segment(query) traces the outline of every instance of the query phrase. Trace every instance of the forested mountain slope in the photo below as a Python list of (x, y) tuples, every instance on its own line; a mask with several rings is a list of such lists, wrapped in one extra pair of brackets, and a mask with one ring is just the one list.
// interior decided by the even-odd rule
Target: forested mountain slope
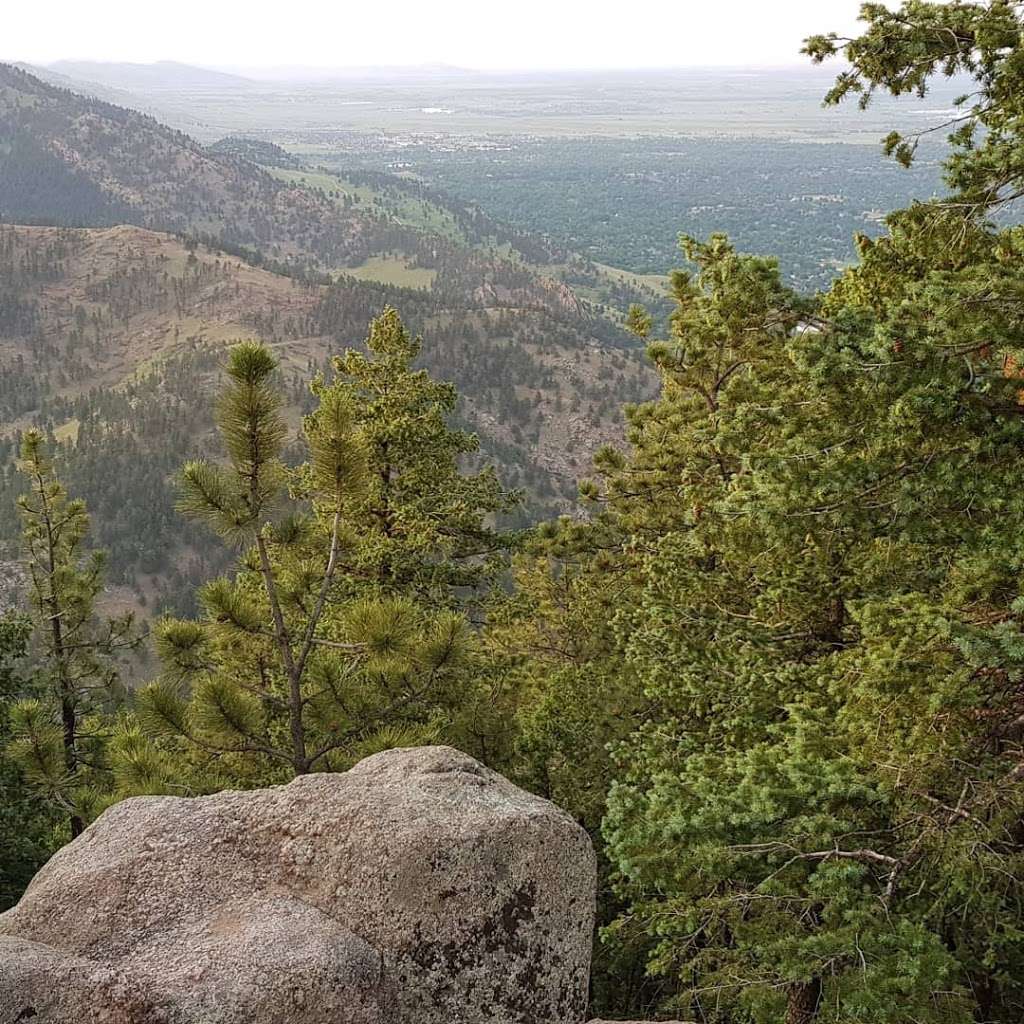
[(559, 288), (532, 290), (535, 278), (509, 279), (491, 269), (487, 288), (468, 276), (470, 263), (440, 269), (434, 290), (407, 289), (343, 275), (331, 284), (309, 282), (251, 265), (239, 257), (164, 233), (123, 225), (99, 230), (0, 225), (0, 546), (13, 555), (17, 530), (13, 498), (23, 484), (12, 468), (17, 432), (40, 424), (59, 439), (68, 475), (95, 513), (99, 544), (111, 551), (112, 578), (149, 602), (174, 601), (211, 570), (209, 541), (180, 520), (174, 511), (173, 475), (184, 460), (205, 450), (212, 424), (212, 400), (228, 342), (255, 336), (275, 346), (290, 386), (293, 423), (310, 402), (306, 381), (331, 355), (362, 342), (368, 321), (388, 303), (400, 306), (411, 325), (425, 334), (423, 362), (434, 374), (455, 381), (463, 395), (459, 418), (482, 436), (483, 458), (496, 462), (509, 485), (524, 488), (527, 508), (551, 510), (569, 501), (594, 449), (619, 435), (618, 402), (650, 393), (650, 374), (633, 351), (596, 341), (585, 319)]
[[(294, 373), (294, 421), (309, 398), (303, 382), (334, 353), (363, 339), (367, 324), (387, 303), (398, 305), (412, 328), (425, 334), (423, 361), (433, 373), (456, 382), (463, 397), (459, 416), (483, 438), (483, 458), (497, 462), (509, 485), (524, 489), (526, 509), (552, 511), (574, 500), (576, 481), (599, 443), (619, 436), (618, 405), (649, 395), (653, 379), (620, 326), (623, 309), (636, 298), (658, 301), (658, 294), (492, 220), (468, 205), (391, 174), (336, 175), (300, 166), (275, 148), (235, 139), (210, 149), (144, 115), (50, 85), (15, 67), (0, 65), (0, 221), (0, 312), (0, 424), (4, 465), (2, 506), (12, 510), (14, 437), (29, 425), (42, 425), (62, 440), (69, 477), (99, 515), (101, 545), (110, 550), (114, 578), (143, 594), (187, 592), (165, 574), (189, 570), (180, 550), (192, 544), (173, 511), (172, 474), (182, 460), (201, 449), (211, 424), (210, 404), (226, 342), (255, 336), (278, 348), (285, 374)], [(16, 530), (12, 511), (0, 514), (0, 543), (11, 546)], [(196, 574), (209, 568), (198, 540)], [(103, 466), (87, 453), (104, 450)]]
[[(318, 272), (354, 268), (381, 254), (401, 253), (432, 270), (474, 251), (474, 272), (486, 286), (491, 265), (507, 277), (513, 266), (519, 278), (560, 276), (567, 267), (587, 284), (609, 285), (597, 268), (527, 233), (496, 223), (470, 204), (456, 202), (421, 184), (391, 175), (362, 173), (348, 178), (309, 170), (277, 148), (239, 138), (208, 147), (146, 115), (51, 85), (15, 66), (0, 64), (0, 222), (93, 227), (127, 223), (212, 241), (263, 262), (274, 261)], [(547, 287), (534, 280), (529, 287)]]
[(276, 258), (338, 264), (356, 261), (372, 249), (376, 222), (362, 215), (352, 215), (314, 193), (276, 180), (247, 161), (209, 152), (191, 139), (143, 114), (60, 89), (13, 67), (0, 64), (0, 219), (9, 222), (37, 222), (90, 226), (130, 223), (162, 230), (208, 235), (231, 245), (252, 247)]

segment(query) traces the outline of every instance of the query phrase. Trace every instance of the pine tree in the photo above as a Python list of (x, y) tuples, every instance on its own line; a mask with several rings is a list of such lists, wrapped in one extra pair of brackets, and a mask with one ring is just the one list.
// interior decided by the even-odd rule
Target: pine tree
[[(484, 638), (487, 654), (485, 662), (492, 687), (490, 712), (506, 724), (502, 743), (495, 747), (493, 765), (524, 787), (554, 802), (573, 816), (591, 835), (599, 856), (598, 925), (605, 928), (628, 908), (611, 889), (612, 867), (604, 851), (600, 833), (614, 770), (608, 748), (624, 741), (649, 710), (634, 673), (622, 653), (618, 628), (627, 618), (635, 583), (635, 553), (627, 549), (614, 526), (602, 518), (587, 522), (567, 518), (539, 525), (514, 563), (512, 592), (496, 591), (489, 604)], [(591, 972), (591, 1013), (614, 1017), (642, 1017), (673, 984), (645, 977), (651, 943), (639, 929), (615, 943), (595, 943)]]
[[(521, 575), (508, 635), (520, 651), (522, 751), (536, 775), (570, 805), (602, 802), (595, 778), (611, 788), (604, 833), (628, 908), (608, 934), (636, 948), (638, 928), (654, 945), (649, 968), (682, 987), (684, 1012), (713, 1022), (1014, 1021), (1019, 1013), (1020, 864), (1020, 661), (1021, 418), (1015, 365), (1021, 333), (1010, 250), (1015, 234), (960, 224), (955, 233), (901, 213), (890, 238), (862, 246), (862, 261), (818, 307), (783, 289), (772, 261), (737, 255), (723, 239), (686, 247), (699, 273), (676, 277), (672, 336), (649, 347), (664, 381), (658, 401), (628, 411), (630, 451), (605, 450), (585, 494), (596, 504), (591, 522), (547, 527), (538, 537), (545, 560)], [(616, 746), (612, 762), (595, 759), (594, 733)], [(970, 302), (981, 283), (998, 308)], [(922, 270), (924, 232), (934, 248)]]
[[(690, 1010), (705, 1020), (807, 1023), (1016, 1021), (1022, 1013), (1021, 817), (1020, 688), (1024, 639), (1020, 579), (1022, 417), (1018, 377), (1024, 333), (1019, 226), (998, 230), (983, 219), (1019, 187), (1020, 16), (1015, 4), (911, 4), (896, 12), (867, 4), (868, 32), (845, 48), (855, 68), (841, 76), (833, 99), (858, 88), (918, 89), (935, 70), (975, 73), (982, 98), (964, 122), (987, 131), (976, 143), (958, 131), (948, 176), (954, 195), (890, 215), (886, 237), (859, 241), (861, 259), (816, 307), (748, 286), (752, 261), (697, 250), (700, 291), (680, 299), (669, 342), (651, 347), (664, 376), (660, 401), (631, 415), (633, 452), (603, 461), (604, 479), (592, 490), (641, 553), (640, 579), (620, 622), (623, 655), (650, 703), (646, 722), (620, 747), (604, 831), (632, 910), (622, 928), (642, 920), (659, 945), (651, 968), (683, 982)], [(828, 53), (831, 45), (811, 40), (811, 52)]]
[(28, 883), (48, 856), (54, 844), (54, 815), (49, 808), (42, 806), (34, 789), (27, 784), (18, 764), (9, 757), (6, 749), (10, 738), (10, 709), (16, 701), (30, 693), (36, 686), (27, 661), (28, 646), (31, 635), (31, 619), (11, 611), (0, 617), (0, 912), (15, 903)]
[(388, 307), (371, 325), (365, 352), (350, 350), (333, 361), (337, 379), (329, 386), (315, 381), (313, 393), (348, 403), (356, 412), (360, 437), (368, 453), (371, 481), (369, 488), (345, 507), (345, 519), (362, 537), (357, 559), (351, 563), (361, 574), (373, 576), (385, 590), (404, 593), (447, 606), (472, 604), (476, 594), (488, 591), (505, 568), (514, 537), (494, 529), (497, 518), (514, 509), (518, 497), (503, 490), (492, 467), (473, 474), (464, 471), (463, 462), (479, 450), (477, 437), (447, 425), (456, 410), (457, 394), (452, 384), (433, 380), (426, 371), (413, 369), (422, 347), (421, 340), (410, 335), (395, 309)]
[(105, 759), (105, 748), (121, 698), (116, 655), (138, 644), (130, 615), (106, 619), (97, 615), (96, 602), (103, 589), (103, 554), (85, 550), (90, 521), (83, 501), (70, 499), (46, 452), (46, 442), (41, 433), (32, 429), (24, 435), (19, 468), (29, 482), (29, 492), (19, 499), (29, 579), (29, 603), (32, 611), (34, 652), (43, 683), (40, 694), (17, 701), (11, 709), (11, 739), (7, 751), (42, 797), (65, 813), (72, 837), (78, 836), (109, 794), (111, 783)]
[[(957, 131), (947, 175), (952, 195), (890, 215), (883, 238), (857, 240), (861, 259), (819, 300), (806, 301), (783, 288), (773, 261), (740, 256), (721, 237), (685, 248), (698, 273), (674, 278), (676, 309), (669, 338), (649, 345), (663, 380), (659, 400), (628, 411), (628, 451), (603, 451), (585, 495), (595, 503), (592, 521), (546, 529), (549, 557), (514, 597), (528, 610), (513, 628), (546, 644), (525, 659), (521, 750), (573, 800), (598, 773), (609, 785), (604, 833), (625, 908), (608, 938), (650, 942), (649, 969), (680, 989), (665, 1007), (715, 1024), (1011, 1023), (1022, 1015), (1022, 715), (1024, 628), (1021, 582), (1024, 318), (1021, 226), (996, 227), (985, 219), (1020, 189), (1021, 22), (1018, 4), (911, 4), (897, 12), (867, 4), (868, 32), (845, 48), (854, 70), (840, 77), (838, 91), (917, 88), (938, 70), (976, 74), (979, 102), (965, 114), (977, 137)], [(601, 722), (605, 677), (616, 674), (636, 689), (633, 704), (611, 697), (631, 719), (618, 731)], [(579, 638), (604, 637), (582, 663), (595, 688), (551, 672), (552, 653), (579, 651)], [(586, 717), (612, 741), (613, 758), (595, 768), (591, 738), (571, 724)], [(572, 621), (547, 595), (600, 594), (602, 581), (614, 604), (575, 600)], [(653, 327), (638, 310), (630, 322), (643, 335)]]
[(446, 427), (455, 392), (409, 366), (419, 348), (390, 309), (370, 327), (369, 357), (351, 352), (339, 360), (337, 380), (312, 382), (317, 406), (302, 425), (307, 461), (289, 471), (281, 460), (287, 433), (273, 359), (264, 347), (253, 342), (233, 348), (217, 420), (229, 459), (227, 467), (195, 462), (184, 468), (182, 508), (186, 514), (203, 519), (244, 551), (237, 574), (205, 585), (198, 595), (205, 614), (200, 621), (166, 620), (155, 631), (165, 675), (138, 695), (138, 722), (122, 736), (121, 783), (129, 792), (167, 787), (172, 772), (145, 737), (159, 737), (164, 754), (192, 759), (198, 786), (250, 784), (344, 766), (375, 749), (451, 736), (474, 703), (470, 660), (474, 644), (462, 606), (498, 569), (504, 539), (486, 526), (486, 518), (507, 502), (491, 472), (468, 478), (459, 472), (458, 460), (476, 441)]

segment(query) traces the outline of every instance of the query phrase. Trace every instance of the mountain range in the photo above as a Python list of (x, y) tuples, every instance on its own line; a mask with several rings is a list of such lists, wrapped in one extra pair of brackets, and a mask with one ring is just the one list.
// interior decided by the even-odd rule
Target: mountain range
[(46, 66), (49, 71), (74, 79), (97, 83), (120, 90), (166, 90), (178, 92), (184, 90), (212, 88), (247, 88), (255, 83), (245, 77), (173, 61), (159, 61), (150, 64), (77, 60), (60, 60)]
[(210, 406), (226, 344), (241, 337), (261, 337), (279, 352), (295, 418), (309, 403), (305, 380), (342, 348), (359, 344), (371, 318), (392, 303), (424, 338), (424, 365), (460, 387), (459, 419), (481, 435), (483, 459), (497, 463), (508, 485), (524, 489), (524, 516), (572, 507), (576, 484), (596, 446), (619, 436), (618, 407), (651, 392), (651, 377), (622, 324), (622, 312), (631, 300), (659, 301), (656, 291), (498, 222), (415, 181), (382, 174), (340, 174), (303, 166), (279, 147), (236, 137), (208, 147), (144, 114), (60, 87), (12, 66), (0, 64), (0, 222), (0, 333), (0, 554), (13, 552), (17, 533), (12, 500), (20, 484), (12, 468), (17, 431), (39, 423), (58, 439), (68, 479), (92, 506), (125, 603), (174, 605), (185, 577), (209, 572), (214, 554), (201, 535), (189, 533), (174, 514), (173, 473), (181, 461), (207, 449), (211, 434)]

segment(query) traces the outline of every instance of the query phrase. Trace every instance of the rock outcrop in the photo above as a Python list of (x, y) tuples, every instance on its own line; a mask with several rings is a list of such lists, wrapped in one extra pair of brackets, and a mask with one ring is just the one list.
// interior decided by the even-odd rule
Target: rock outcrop
[(0, 561), (0, 615), (23, 605), (28, 575), (24, 563), (16, 561)]
[(589, 838), (568, 816), (449, 747), (389, 751), (369, 758), (347, 773), (308, 775), (278, 788), (195, 798), (151, 797), (127, 800), (109, 809), (77, 840), (57, 853), (34, 880), (19, 905), (0, 917), (0, 1021), (67, 1022), (105, 1024), (468, 1024), (570, 1024), (581, 1020), (585, 1010), (594, 906), (595, 862)]

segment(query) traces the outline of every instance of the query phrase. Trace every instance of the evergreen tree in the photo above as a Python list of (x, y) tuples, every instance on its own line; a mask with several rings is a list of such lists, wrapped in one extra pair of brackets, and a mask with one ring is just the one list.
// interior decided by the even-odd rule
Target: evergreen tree
[[(1015, 390), (997, 360), (966, 369), (933, 321), (894, 349), (893, 325), (845, 305), (811, 329), (792, 329), (800, 305), (781, 294), (752, 308), (744, 259), (700, 251), (702, 294), (687, 300), (674, 321), (677, 338), (654, 349), (666, 378), (663, 397), (645, 414), (635, 456), (611, 472), (605, 488), (618, 514), (657, 523), (657, 540), (646, 551), (624, 654), (657, 712), (620, 750), (605, 832), (634, 908), (661, 943), (652, 965), (687, 982), (693, 1011), (713, 1020), (968, 1021), (976, 1008), (971, 992), (983, 983), (995, 990), (1018, 954), (1015, 872), (1021, 849), (1005, 825), (1019, 810), (1020, 796), (990, 784), (1013, 770), (1013, 745), (991, 750), (980, 720), (1002, 702), (1002, 686), (987, 691), (968, 656), (966, 636), (1004, 614), (1024, 507), (1011, 498), (1023, 436), (1020, 421), (993, 413)], [(720, 375), (719, 340), (731, 336), (749, 355), (710, 404), (706, 374)], [(986, 1008), (1014, 1017), (1017, 997), (1013, 981)], [(965, 791), (987, 804), (982, 825), (963, 819)], [(991, 861), (964, 854), (976, 841), (990, 846)]]
[(103, 555), (84, 549), (90, 521), (83, 501), (70, 499), (46, 452), (45, 438), (33, 429), (24, 435), (19, 467), (29, 482), (29, 491), (19, 501), (29, 577), (29, 603), (32, 611), (35, 658), (44, 683), (39, 694), (20, 699), (11, 708), (8, 753), (40, 795), (66, 815), (72, 837), (79, 835), (90, 818), (101, 808), (111, 786), (104, 750), (120, 700), (116, 654), (138, 644), (130, 615), (107, 619), (97, 615), (96, 602), (103, 589)]
[(348, 404), (354, 411), (360, 440), (368, 455), (371, 484), (344, 507), (344, 519), (361, 537), (360, 547), (348, 564), (352, 582), (373, 577), (385, 591), (403, 593), (446, 606), (471, 606), (478, 595), (487, 591), (504, 570), (512, 537), (494, 529), (495, 518), (514, 509), (517, 498), (503, 490), (492, 468), (471, 475), (463, 471), (463, 460), (479, 451), (476, 435), (449, 428), (448, 421), (455, 411), (457, 395), (453, 384), (433, 380), (426, 371), (412, 368), (422, 349), (421, 339), (410, 336), (395, 309), (388, 307), (371, 325), (365, 352), (350, 350), (334, 361), (336, 377), (332, 384), (314, 381), (314, 395)]
[[(685, 1012), (707, 1021), (1008, 1021), (1019, 1017), (1021, 816), (1019, 579), (1024, 505), (1018, 497), (1023, 429), (1015, 372), (1006, 373), (1022, 336), (1014, 307), (948, 302), (989, 259), (988, 295), (1009, 294), (997, 271), (1014, 232), (968, 238), (967, 279), (951, 278), (964, 252), (941, 234), (927, 275), (916, 266), (894, 284), (892, 268), (915, 254), (901, 232), (865, 248), (863, 261), (816, 310), (781, 287), (772, 261), (739, 256), (721, 239), (687, 247), (700, 273), (677, 278), (672, 337), (650, 347), (664, 380), (661, 398), (629, 412), (630, 453), (602, 452), (599, 479), (584, 489), (599, 508), (589, 525), (565, 523), (541, 533), (548, 563), (520, 582), (516, 642), (526, 656), (521, 750), (572, 808), (599, 778), (612, 788), (604, 830), (628, 908), (609, 934), (635, 942), (638, 926), (656, 946), (649, 967), (682, 987)], [(613, 762), (595, 760), (594, 734), (618, 744)]]
[(121, 737), (119, 771), (126, 790), (164, 789), (177, 771), (142, 736), (159, 737), (164, 751), (188, 752), (197, 771), (195, 785), (248, 784), (345, 766), (374, 749), (454, 735), (474, 701), (469, 661), (474, 644), (462, 607), (472, 592), (498, 571), (503, 540), (484, 521), (507, 501), (490, 471), (471, 478), (459, 473), (457, 459), (475, 447), (475, 439), (449, 430), (444, 421), (454, 404), (454, 391), (409, 367), (418, 350), (392, 309), (371, 325), (368, 357), (350, 352), (338, 361), (337, 380), (312, 382), (317, 405), (302, 425), (306, 461), (291, 471), (281, 462), (288, 431), (274, 379), (275, 363), (265, 347), (252, 342), (233, 348), (217, 419), (229, 460), (227, 467), (191, 462), (184, 470), (182, 511), (206, 521), (245, 551), (238, 573), (201, 588), (201, 621), (166, 620), (157, 628), (157, 648), (166, 668), (163, 678), (138, 694), (140, 732), (132, 725)]
[(10, 707), (32, 690), (34, 681), (26, 661), (32, 621), (16, 613), (6, 613), (0, 620), (0, 912), (17, 901), (25, 887), (48, 856), (54, 843), (54, 814), (38, 800), (36, 793), (26, 782), (18, 764), (11, 760), (6, 749), (10, 736)]
[[(859, 239), (860, 260), (821, 300), (810, 304), (782, 288), (773, 262), (736, 255), (723, 238), (686, 246), (698, 276), (677, 276), (670, 337), (649, 349), (663, 379), (660, 399), (628, 412), (630, 451), (602, 453), (597, 481), (585, 488), (597, 511), (572, 548), (558, 547), (565, 528), (551, 529), (553, 586), (567, 573), (624, 582), (611, 609), (578, 602), (591, 625), (560, 622), (557, 609), (541, 607), (535, 629), (555, 651), (611, 622), (612, 644), (598, 655), (601, 672), (619, 671), (637, 687), (625, 741), (606, 731), (614, 747), (604, 833), (627, 909), (608, 935), (629, 937), (639, 928), (655, 946), (648, 967), (682, 989), (669, 1004), (704, 1022), (769, 1024), (1018, 1021), (1022, 1015), (1022, 794), (1021, 658), (1024, 651), (1021, 586), (1024, 306), (1020, 226), (995, 227), (985, 219), (1021, 189), (1021, 5), (911, 3), (896, 12), (866, 4), (867, 32), (844, 47), (853, 65), (833, 93), (922, 90), (933, 72), (968, 72), (977, 80), (947, 168), (951, 195), (889, 216), (883, 239)], [(586, 763), (580, 777), (561, 784), (566, 793), (593, 776), (589, 738), (559, 726), (573, 716), (548, 717), (544, 689), (531, 709), (548, 740), (541, 767)], [(580, 717), (589, 697), (565, 687), (555, 698)], [(890, 151), (911, 160), (912, 141), (889, 138)], [(823, 57), (842, 44), (818, 38), (808, 48)], [(652, 325), (638, 310), (630, 322), (643, 335)], [(534, 656), (533, 685), (544, 676), (544, 660)]]
[[(627, 408), (631, 458), (609, 446), (595, 459), (604, 483), (586, 482), (581, 489), (596, 510), (589, 522), (563, 521), (540, 528), (534, 543), (534, 559), (521, 562), (515, 594), (488, 634), (508, 655), (517, 698), (518, 758), (512, 768), (521, 780), (570, 809), (599, 841), (607, 794), (619, 772), (608, 752), (660, 711), (629, 653), (628, 640), (645, 620), (641, 602), (648, 558), (674, 533), (688, 529), (737, 471), (737, 463), (718, 443), (711, 425), (730, 420), (730, 392), (750, 364), (765, 362), (773, 345), (798, 323), (807, 306), (780, 285), (773, 261), (739, 257), (722, 237), (703, 245), (687, 239), (687, 254), (703, 268), (697, 281), (681, 271), (672, 280), (678, 307), (673, 326), (680, 345), (652, 344), (651, 353), (664, 376), (663, 398), (657, 403)], [(651, 951), (651, 939), (629, 914), (630, 927), (619, 926), (615, 941), (595, 953), (595, 997), (597, 1008), (618, 1014), (644, 1012), (678, 987), (676, 978), (643, 981), (643, 960)], [(605, 882), (601, 893), (600, 916), (605, 925), (628, 909)], [(642, 335), (651, 325), (637, 310), (630, 318)]]
[[(611, 889), (612, 868), (601, 840), (601, 826), (614, 773), (608, 746), (624, 741), (649, 709), (634, 673), (622, 655), (618, 629), (631, 602), (635, 579), (634, 555), (620, 544), (621, 536), (607, 521), (582, 522), (567, 518), (540, 526), (515, 562), (512, 593), (495, 592), (490, 602), (484, 636), (493, 695), (490, 709), (506, 723), (505, 742), (495, 750), (493, 764), (525, 788), (551, 800), (574, 816), (590, 834), (599, 856), (598, 925), (606, 927), (628, 908)], [(637, 929), (614, 944), (595, 942), (591, 972), (591, 1014), (645, 1019), (674, 983), (646, 977), (645, 968), (651, 942)]]

